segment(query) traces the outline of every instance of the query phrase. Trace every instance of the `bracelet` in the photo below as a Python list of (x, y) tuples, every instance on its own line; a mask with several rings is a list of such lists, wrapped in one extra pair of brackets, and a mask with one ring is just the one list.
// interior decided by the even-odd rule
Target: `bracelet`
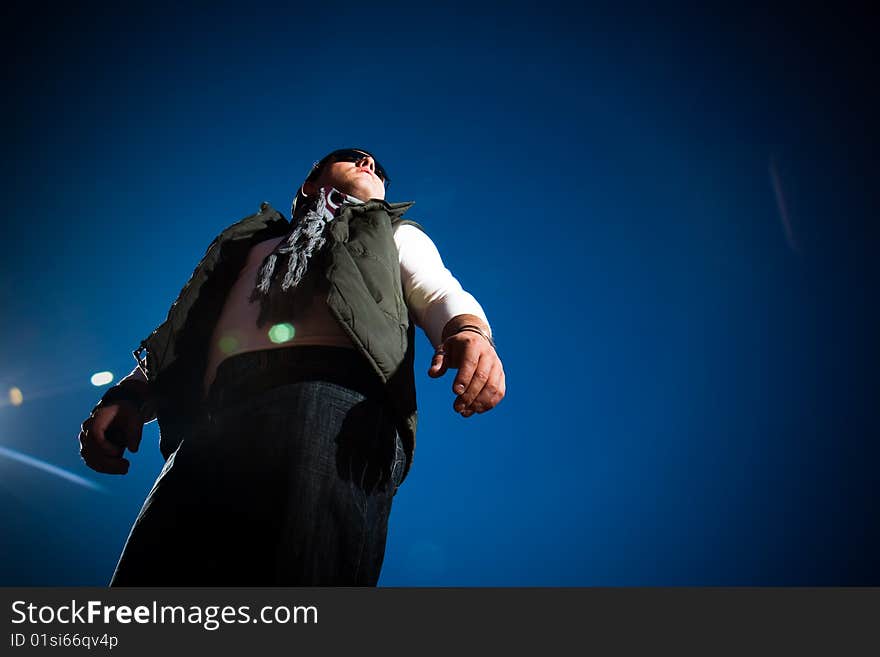
[(147, 405), (147, 400), (135, 392), (129, 386), (117, 385), (108, 390), (102, 397), (98, 406), (107, 406), (122, 401), (126, 401), (134, 405), (141, 415)]
[(487, 340), (494, 349), (497, 349), (494, 340), (479, 327), (475, 325), (464, 325), (459, 327), (456, 331), (446, 338), (447, 339), (453, 336), (465, 331), (477, 333)]

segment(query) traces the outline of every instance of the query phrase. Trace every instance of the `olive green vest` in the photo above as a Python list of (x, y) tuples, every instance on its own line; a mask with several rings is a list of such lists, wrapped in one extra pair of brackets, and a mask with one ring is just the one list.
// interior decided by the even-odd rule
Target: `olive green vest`
[[(397, 223), (419, 224), (399, 218), (413, 203), (390, 203), (375, 199), (361, 205), (345, 206), (327, 228), (327, 307), (384, 385), (387, 399), (397, 419), (398, 431), (407, 452), (407, 473), (414, 453), (417, 415), (414, 373), (414, 329), (403, 297), (398, 254), (392, 229)], [(258, 242), (287, 234), (291, 226), (281, 214), (263, 202), (259, 213), (245, 218), (224, 230), (212, 243), (169, 311), (167, 319), (142, 342), (134, 354), (156, 393), (161, 452), (167, 460), (196, 421), (202, 405), (201, 394), (210, 337), (231, 286), (236, 279), (251, 247)]]

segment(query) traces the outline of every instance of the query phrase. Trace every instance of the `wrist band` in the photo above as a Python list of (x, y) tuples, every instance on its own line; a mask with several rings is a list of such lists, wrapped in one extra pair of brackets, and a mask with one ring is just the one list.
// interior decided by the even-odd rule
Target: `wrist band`
[(456, 331), (446, 338), (447, 339), (453, 336), (465, 331), (477, 333), (487, 340), (495, 350), (496, 346), (494, 340), (479, 327), (475, 325), (464, 325), (459, 327)]
[(101, 398), (99, 405), (106, 406), (122, 401), (126, 401), (135, 405), (139, 413), (143, 414), (143, 410), (147, 403), (145, 399), (128, 386), (116, 385), (108, 390)]

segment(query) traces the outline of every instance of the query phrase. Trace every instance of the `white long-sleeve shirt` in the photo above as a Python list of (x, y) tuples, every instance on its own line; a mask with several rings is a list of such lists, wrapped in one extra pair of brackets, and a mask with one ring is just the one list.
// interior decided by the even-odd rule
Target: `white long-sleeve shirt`
[[(203, 390), (208, 390), (215, 376), (217, 367), (224, 359), (239, 353), (300, 345), (314, 345), (355, 347), (326, 307), (325, 299), (316, 299), (304, 313), (296, 314), (293, 339), (280, 343), (271, 341), (267, 328), (256, 327), (261, 303), (249, 301), (257, 273), (265, 257), (274, 250), (281, 238), (275, 238), (256, 244), (249, 252), (246, 261), (228, 295), (211, 338)], [(392, 233), (398, 249), (401, 279), (405, 301), (411, 316), (436, 348), (442, 341), (442, 331), (448, 321), (457, 315), (468, 314), (476, 315), (489, 324), (482, 307), (472, 295), (465, 290), (444, 264), (435, 244), (424, 232), (409, 224), (398, 224)], [(146, 380), (137, 366), (123, 381), (131, 379)]]

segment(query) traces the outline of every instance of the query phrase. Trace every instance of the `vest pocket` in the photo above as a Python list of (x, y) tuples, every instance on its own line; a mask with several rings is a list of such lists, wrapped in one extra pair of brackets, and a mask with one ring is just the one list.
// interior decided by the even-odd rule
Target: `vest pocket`
[(394, 292), (400, 287), (399, 280), (395, 280), (395, 276), (385, 263), (367, 251), (354, 259), (360, 272), (366, 287), (373, 299), (382, 311), (397, 322), (399, 321), (399, 315), (398, 294)]

